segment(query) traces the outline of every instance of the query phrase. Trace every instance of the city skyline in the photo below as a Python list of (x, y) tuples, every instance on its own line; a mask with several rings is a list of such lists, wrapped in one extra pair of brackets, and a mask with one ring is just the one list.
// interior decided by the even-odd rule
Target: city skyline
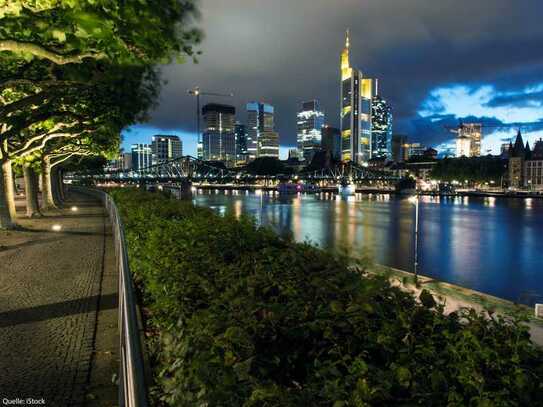
[[(164, 68), (164, 78), (169, 81), (162, 93), (160, 107), (153, 113), (147, 127), (154, 127), (154, 132), (175, 131), (193, 136), (195, 132), (194, 103), (186, 94), (186, 90), (196, 85), (222, 92), (235, 92), (232, 102), (239, 111), (248, 100), (262, 100), (275, 106), (277, 117), (276, 130), (281, 134), (281, 144), (287, 148), (296, 144), (296, 124), (292, 117), (302, 100), (320, 99), (323, 109), (332, 119), (329, 124), (339, 128), (339, 121), (331, 116), (339, 111), (337, 81), (337, 54), (344, 41), (344, 30), (350, 26), (353, 45), (353, 65), (363, 67), (367, 74), (381, 78), (383, 94), (395, 109), (395, 133), (406, 134), (425, 144), (437, 146), (455, 141), (453, 136), (442, 125), (457, 125), (460, 118), (464, 121), (514, 123), (503, 128), (493, 128), (484, 135), (484, 153), (491, 147), (498, 154), (502, 139), (514, 138), (519, 123), (530, 142), (541, 136), (543, 109), (541, 101), (543, 59), (536, 48), (543, 38), (536, 17), (543, 6), (534, 0), (518, 4), (502, 1), (483, 1), (458, 7), (457, 2), (443, 1), (438, 6), (419, 0), (401, 6), (391, 1), (346, 1), (343, 7), (331, 7), (327, 2), (302, 0), (288, 7), (289, 14), (281, 13), (283, 0), (272, 3), (258, 2), (251, 5), (235, 0), (226, 5), (216, 0), (202, 0), (202, 24), (206, 37), (200, 47), (203, 53), (199, 58), (199, 64), (172, 65)], [(310, 26), (300, 23), (307, 12), (318, 24)], [(234, 47), (225, 47), (224, 43), (233, 43)], [(280, 20), (280, 29), (273, 29)], [(310, 60), (301, 55), (312, 55)]]

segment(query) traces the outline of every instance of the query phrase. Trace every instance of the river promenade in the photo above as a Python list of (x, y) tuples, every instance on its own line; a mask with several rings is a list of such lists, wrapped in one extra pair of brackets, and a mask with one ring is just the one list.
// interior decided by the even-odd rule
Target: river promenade
[(0, 231), (0, 372), (0, 400), (32, 399), (45, 406), (110, 406), (117, 405), (117, 387), (114, 382), (118, 367), (117, 284), (111, 229), (104, 211), (99, 202), (82, 195), (71, 194), (62, 209), (45, 212), (43, 218), (29, 219), (24, 218), (24, 202), (18, 196), (19, 231)]

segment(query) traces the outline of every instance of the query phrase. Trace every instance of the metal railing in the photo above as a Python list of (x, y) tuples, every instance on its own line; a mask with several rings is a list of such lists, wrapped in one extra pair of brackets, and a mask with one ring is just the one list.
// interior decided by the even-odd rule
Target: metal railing
[(145, 375), (144, 360), (138, 318), (137, 304), (134, 285), (129, 266), (125, 240), (123, 224), (116, 205), (111, 197), (105, 192), (93, 189), (72, 186), (70, 189), (96, 197), (101, 200), (109, 216), (112, 227), (116, 258), (116, 264), (119, 274), (118, 300), (120, 344), (119, 404), (126, 407), (149, 407)]

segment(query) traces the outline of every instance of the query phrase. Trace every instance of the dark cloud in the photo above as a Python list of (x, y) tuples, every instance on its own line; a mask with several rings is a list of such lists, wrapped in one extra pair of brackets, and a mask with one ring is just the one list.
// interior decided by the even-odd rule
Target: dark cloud
[(539, 92), (528, 93), (517, 93), (504, 95), (500, 95), (493, 98), (484, 105), (490, 107), (500, 107), (500, 106), (521, 108), (526, 107), (539, 107), (543, 106), (543, 91)]
[(454, 135), (451, 130), (455, 129), (461, 123), (483, 123), (483, 133), (490, 133), (503, 130), (508, 130), (515, 125), (505, 123), (493, 117), (478, 116), (467, 116), (459, 119), (457, 116), (451, 114), (435, 115), (424, 117), (409, 118), (408, 121), (410, 122), (412, 135), (424, 135), (424, 141), (430, 145), (437, 145), (452, 139)]
[[(351, 28), (352, 63), (368, 75), (380, 78), (381, 94), (393, 104), (395, 117), (395, 131), (408, 133), (424, 142), (437, 143), (451, 136), (441, 125), (455, 122), (455, 117), (443, 118), (444, 123), (417, 116), (417, 111), (434, 87), (458, 83), (475, 85), (489, 83), (504, 91), (520, 89), (541, 80), (543, 71), (543, 55), (540, 51), (543, 40), (541, 21), (543, 2), (539, 0), (408, 0), (202, 0), (201, 5), (202, 19), (200, 23), (207, 36), (201, 46), (203, 54), (198, 65), (190, 63), (165, 67), (163, 73), (168, 82), (162, 93), (160, 107), (153, 113), (151, 123), (157, 127), (193, 131), (195, 127), (195, 103), (185, 92), (195, 85), (214, 92), (235, 92), (235, 97), (223, 101), (236, 105), (241, 120), (245, 120), (244, 105), (249, 100), (267, 101), (276, 107), (276, 121), (282, 144), (295, 144), (296, 111), (300, 101), (317, 97), (324, 108), (329, 124), (338, 125), (339, 106), (339, 54), (343, 45), (345, 28)], [(505, 98), (491, 102), (503, 105)], [(522, 95), (515, 101), (522, 104)]]

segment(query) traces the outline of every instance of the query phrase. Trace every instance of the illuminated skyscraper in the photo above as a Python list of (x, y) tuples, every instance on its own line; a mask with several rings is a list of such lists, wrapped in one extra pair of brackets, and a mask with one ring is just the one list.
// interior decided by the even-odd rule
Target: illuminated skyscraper
[(342, 138), (342, 160), (347, 161), (352, 161), (360, 164), (367, 163), (371, 155), (371, 102), (376, 93), (375, 80), (368, 78), (364, 78), (362, 72), (350, 66), (349, 54), (350, 46), (349, 32), (347, 31), (345, 47), (341, 54), (341, 102), (340, 123)]
[(228, 164), (233, 164), (235, 160), (235, 137), (234, 133), (235, 119), (235, 108), (229, 105), (215, 104), (207, 104), (202, 109), (202, 113), (204, 120), (204, 129), (202, 137), (203, 145), (203, 159), (213, 161), (222, 161)]
[(274, 132), (274, 107), (268, 104), (256, 102), (251, 102), (247, 104), (247, 152), (249, 160), (253, 160), (257, 157), (258, 151), (258, 139), (260, 134), (264, 132)]
[(258, 138), (258, 142), (257, 157), (268, 157), (279, 158), (279, 136), (277, 132), (269, 131), (264, 131), (259, 134)]
[(372, 150), (371, 157), (391, 159), (392, 153), (392, 109), (385, 99), (381, 98), (379, 95), (373, 96), (372, 105), (372, 135), (371, 142)]
[(470, 157), (471, 155), (471, 144), (472, 140), (469, 137), (463, 136), (460, 132), (456, 139), (456, 156), (459, 157)]
[(457, 157), (479, 157), (481, 154), (482, 128), (482, 123), (469, 123), (467, 124), (461, 124), (458, 129), (456, 141), (457, 153)]
[(144, 168), (152, 165), (152, 151), (151, 147), (147, 144), (133, 144), (131, 147), (132, 165), (132, 169), (136, 171), (140, 170)]
[(299, 153), (299, 157), (303, 157), (307, 161), (311, 161), (311, 160), (316, 152), (321, 149), (321, 131), (324, 124), (324, 113), (319, 108), (319, 104), (317, 100), (311, 100), (313, 101), (302, 102), (301, 108), (297, 115), (297, 145)]
[(236, 154), (236, 161), (246, 161), (247, 157), (247, 127), (239, 122), (235, 124), (235, 132)]

